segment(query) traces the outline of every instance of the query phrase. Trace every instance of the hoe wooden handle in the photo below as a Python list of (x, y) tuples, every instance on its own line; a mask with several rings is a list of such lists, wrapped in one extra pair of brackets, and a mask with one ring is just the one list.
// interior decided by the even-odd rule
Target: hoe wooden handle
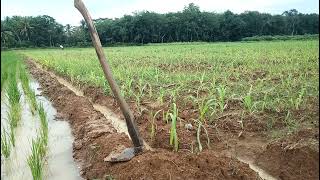
[(114, 79), (109, 66), (106, 59), (99, 37), (90, 15), (82, 0), (74, 0), (74, 6), (77, 8), (84, 18), (88, 26), (90, 32), (91, 38), (101, 65), (105, 76), (108, 82), (117, 101), (120, 105), (120, 108), (125, 118), (129, 134), (134, 145), (137, 149), (138, 152), (143, 146), (143, 141), (139, 134), (139, 132), (134, 120), (134, 116), (130, 110), (128, 105), (122, 96), (121, 96), (119, 88)]

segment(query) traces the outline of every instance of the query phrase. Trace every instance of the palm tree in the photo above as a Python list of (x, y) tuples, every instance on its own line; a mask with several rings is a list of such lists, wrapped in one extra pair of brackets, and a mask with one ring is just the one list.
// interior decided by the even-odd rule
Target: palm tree
[(20, 34), (25, 36), (29, 42), (30, 39), (30, 37), (29, 39), (31, 29), (34, 29), (32, 28), (34, 27), (30, 26), (30, 18), (28, 17), (23, 17), (22, 21), (21, 22), (21, 27)]

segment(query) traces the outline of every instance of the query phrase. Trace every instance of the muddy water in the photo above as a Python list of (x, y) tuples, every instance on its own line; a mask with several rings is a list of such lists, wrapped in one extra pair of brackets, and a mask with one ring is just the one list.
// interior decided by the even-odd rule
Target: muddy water
[[(72, 146), (73, 138), (69, 124), (65, 121), (58, 121), (54, 120), (54, 117), (57, 112), (48, 100), (44, 97), (40, 95), (39, 85), (36, 81), (31, 81), (31, 88), (36, 91), (37, 101), (42, 103), (47, 114), (49, 133), (48, 152), (45, 167), (44, 166), (45, 179), (52, 180), (68, 179), (72, 180), (81, 179), (78, 168), (75, 163), (72, 157)], [(32, 115), (27, 101), (22, 92), (21, 105), (22, 103), (22, 119), (16, 130), (16, 145), (13, 149), (9, 159), (4, 160), (2, 156), (1, 171), (1, 178), (8, 179), (32, 179), (31, 173), (26, 161), (30, 153), (31, 145), (31, 141), (37, 136), (37, 132), (40, 126), (40, 121), (37, 115)], [(6, 117), (7, 106), (5, 105), (7, 101), (5, 98), (1, 103), (1, 122), (5, 127), (7, 126)]]

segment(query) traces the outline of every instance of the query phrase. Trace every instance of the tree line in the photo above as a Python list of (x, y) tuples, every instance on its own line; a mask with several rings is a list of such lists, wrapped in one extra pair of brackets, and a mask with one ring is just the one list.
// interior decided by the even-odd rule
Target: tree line
[[(134, 44), (157, 43), (203, 41), (209, 42), (220, 41), (235, 41), (240, 40), (245, 37), (258, 36), (319, 34), (319, 14), (314, 13), (310, 14), (299, 13), (295, 8), (284, 12), (278, 15), (272, 15), (268, 13), (262, 13), (255, 11), (246, 11), (240, 14), (236, 14), (228, 10), (222, 13), (209, 12), (201, 11), (197, 5), (191, 3), (182, 10), (178, 12), (161, 14), (147, 11), (137, 12), (132, 15), (124, 15), (123, 17), (114, 19), (102, 18), (93, 20), (103, 45), (120, 44)], [(46, 15), (33, 17), (31, 16), (17, 16), (7, 17), (1, 21), (1, 48), (24, 47), (52, 47), (61, 44), (65, 46), (75, 46), (82, 47), (91, 45), (91, 40), (86, 24), (83, 19), (78, 26), (72, 26), (68, 24), (64, 26), (51, 17)]]

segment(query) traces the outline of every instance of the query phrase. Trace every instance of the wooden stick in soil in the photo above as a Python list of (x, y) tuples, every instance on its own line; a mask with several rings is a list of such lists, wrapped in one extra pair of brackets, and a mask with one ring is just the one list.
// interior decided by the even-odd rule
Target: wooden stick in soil
[(110, 68), (108, 64), (104, 53), (102, 47), (98, 34), (94, 25), (91, 17), (87, 9), (83, 3), (82, 0), (74, 0), (74, 4), (75, 6), (80, 12), (84, 18), (88, 26), (92, 41), (94, 46), (105, 76), (117, 101), (120, 105), (120, 108), (125, 118), (129, 134), (137, 152), (138, 152), (142, 151), (143, 143), (143, 141), (140, 135), (137, 127), (135, 123), (133, 114), (130, 110), (128, 105), (122, 96), (121, 96), (119, 88), (116, 83), (111, 72)]

